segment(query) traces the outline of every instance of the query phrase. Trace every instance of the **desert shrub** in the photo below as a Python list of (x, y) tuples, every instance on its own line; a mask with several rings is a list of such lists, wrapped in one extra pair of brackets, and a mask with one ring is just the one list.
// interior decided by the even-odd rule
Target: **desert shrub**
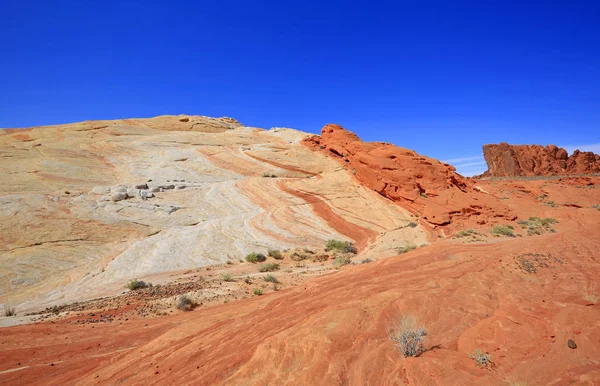
[(491, 357), (491, 355), (482, 351), (481, 349), (476, 349), (473, 353), (469, 354), (469, 357), (473, 359), (480, 367), (487, 367), (492, 364)]
[(331, 239), (326, 242), (325, 251), (329, 251), (334, 250), (345, 253), (351, 253), (355, 254), (358, 252), (356, 248), (352, 242)]
[(471, 236), (476, 234), (476, 231), (472, 229), (468, 229), (466, 230), (462, 230), (458, 232), (457, 231), (456, 237), (459, 238)]
[(334, 261), (334, 264), (338, 266), (342, 266), (347, 265), (352, 263), (352, 261), (351, 260), (347, 258), (342, 256), (338, 256)]
[(554, 208), (555, 206), (556, 208), (556, 205), (554, 201), (548, 201), (550, 202), (545, 202), (544, 205), (549, 206)]
[(147, 288), (152, 286), (152, 284), (151, 283), (147, 283), (141, 280), (135, 279), (130, 281), (129, 281), (126, 286), (127, 288), (131, 290), (135, 290)]
[(388, 336), (395, 344), (404, 357), (415, 357), (426, 351), (423, 345), (424, 340), (427, 333), (425, 328), (417, 325), (415, 319), (410, 315), (403, 315), (400, 319), (388, 332)]
[(278, 175), (272, 174), (274, 173), (264, 172), (262, 176), (262, 177), (269, 178), (276, 178), (277, 176)]
[(362, 259), (361, 264), (366, 264), (372, 262), (373, 262), (373, 260), (369, 258), (367, 258), (363, 260)]
[(527, 230), (528, 235), (540, 235), (546, 232), (550, 232), (554, 233), (555, 229), (551, 225), (559, 222), (553, 218), (547, 218), (531, 217), (527, 220), (520, 220), (517, 222), (522, 228)]
[(417, 247), (415, 244), (411, 243), (407, 243), (405, 246), (396, 248), (396, 252), (399, 254), (407, 253), (408, 252), (413, 250), (417, 248)]
[(259, 296), (263, 295), (264, 292), (263, 291), (261, 288), (254, 288), (253, 293), (254, 295)]
[(515, 235), (513, 231), (514, 229), (511, 225), (508, 225), (504, 226), (495, 226), (490, 230), (490, 234), (496, 237), (507, 236), (511, 237), (515, 237)]
[(268, 256), (269, 256), (275, 259), (279, 260), (283, 259), (283, 257), (280, 251), (278, 250), (268, 250)]
[(300, 261), (308, 259), (310, 257), (307, 255), (296, 252), (295, 252), (289, 257), (294, 261)]
[(328, 260), (330, 256), (326, 254), (318, 254), (320, 255), (315, 255), (312, 260), (314, 262), (324, 262)]
[(264, 281), (274, 283), (278, 283), (278, 279), (273, 275), (269, 274), (264, 277), (263, 278)]
[(314, 254), (316, 253), (312, 250), (308, 248), (304, 248), (303, 251), (306, 253), (310, 254)]
[(227, 260), (226, 264), (229, 265), (233, 265), (234, 264), (233, 261), (229, 260)]
[(247, 284), (252, 284), (252, 281), (250, 277), (248, 276), (247, 276), (244, 278), (244, 282)]
[(417, 227), (417, 223), (413, 222), (409, 222), (408, 227), (413, 228)]
[(279, 270), (280, 267), (278, 263), (269, 263), (259, 266), (259, 272), (272, 272), (278, 270)]
[(596, 210), (600, 210), (600, 204), (596, 204), (592, 206), (594, 207), (592, 208), (598, 209)]
[(189, 296), (185, 295), (183, 295), (178, 299), (177, 306), (178, 309), (184, 311), (190, 311), (194, 308), (196, 304), (195, 303)]
[(6, 317), (10, 317), (16, 315), (16, 310), (14, 306), (9, 305), (5, 305), (4, 310), (4, 314)]
[(227, 273), (222, 275), (222, 279), (226, 282), (234, 282), (235, 280), (231, 274), (230, 274)]
[(261, 253), (257, 253), (253, 252), (249, 254), (248, 254), (245, 259), (249, 262), (254, 263), (260, 262), (264, 262), (266, 259), (265, 255)]

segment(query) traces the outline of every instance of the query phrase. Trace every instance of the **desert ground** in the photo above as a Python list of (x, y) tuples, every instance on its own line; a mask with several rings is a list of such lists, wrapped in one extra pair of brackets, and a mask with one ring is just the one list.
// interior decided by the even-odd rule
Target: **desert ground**
[[(36, 384), (377, 385), (599, 385), (600, 381), (600, 175), (468, 179), (456, 173), (450, 165), (386, 143), (366, 143), (337, 125), (326, 125), (319, 137), (286, 128), (261, 129), (245, 126), (233, 119), (181, 115), (3, 130), (0, 136), (0, 303), (4, 312), (12, 308), (17, 315), (0, 317), (0, 383), (14, 385)], [(405, 356), (391, 337), (406, 316), (422, 329), (422, 346), (415, 356)], [(125, 285), (137, 279), (153, 285), (132, 290)], [(250, 253), (263, 254), (266, 261), (247, 261)], [(332, 248), (330, 239), (354, 248)], [(178, 307), (183, 296), (191, 301), (188, 308)]]

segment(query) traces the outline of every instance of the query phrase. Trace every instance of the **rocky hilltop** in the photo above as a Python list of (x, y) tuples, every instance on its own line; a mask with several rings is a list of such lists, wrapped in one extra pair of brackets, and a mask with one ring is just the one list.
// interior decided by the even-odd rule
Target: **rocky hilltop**
[(415, 151), (398, 147), (387, 143), (376, 142), (366, 143), (353, 133), (337, 125), (330, 124), (323, 127), (321, 135), (304, 138), (303, 143), (312, 148), (323, 152), (337, 159), (348, 168), (361, 184), (370, 188), (387, 198), (417, 213), (430, 223), (436, 225), (443, 225), (463, 219), (472, 218), (485, 222), (485, 218), (493, 217), (511, 220), (517, 218), (509, 209), (497, 199), (475, 188), (473, 183), (456, 172), (454, 167), (431, 158), (419, 155)]
[(576, 150), (570, 157), (565, 149), (552, 145), (543, 146), (537, 145), (511, 145), (503, 142), (499, 144), (489, 144), (483, 146), (484, 157), (489, 169), (481, 176), (486, 177), (527, 176), (541, 176), (600, 173), (600, 155), (589, 152), (583, 152)]

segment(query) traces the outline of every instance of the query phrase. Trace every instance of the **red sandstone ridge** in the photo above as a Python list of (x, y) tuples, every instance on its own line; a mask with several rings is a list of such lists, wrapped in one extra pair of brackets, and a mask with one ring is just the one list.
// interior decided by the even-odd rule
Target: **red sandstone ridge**
[(307, 146), (326, 152), (347, 166), (362, 184), (414, 212), (421, 214), (424, 219), (435, 225), (445, 225), (457, 219), (464, 219), (474, 216), (482, 215), (478, 222), (485, 223), (486, 218), (493, 217), (512, 220), (517, 217), (502, 203), (494, 197), (475, 189), (473, 183), (456, 172), (454, 167), (434, 159), (422, 156), (411, 150), (397, 147), (388, 143), (373, 142), (367, 143), (360, 140), (358, 136), (338, 125), (329, 124), (323, 128), (321, 136), (313, 136), (304, 139), (303, 143)]
[(574, 174), (587, 174), (600, 173), (600, 156), (591, 152), (581, 152), (577, 149), (570, 157), (565, 149), (552, 145), (544, 147), (539, 145), (511, 145), (503, 142), (499, 144), (489, 144), (483, 146), (484, 156), (489, 169), (481, 176), (485, 177), (522, 176), (540, 176)]

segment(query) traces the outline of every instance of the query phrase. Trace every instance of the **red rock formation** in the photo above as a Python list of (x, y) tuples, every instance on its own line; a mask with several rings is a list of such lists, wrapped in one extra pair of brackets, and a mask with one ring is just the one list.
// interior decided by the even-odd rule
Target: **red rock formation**
[(500, 217), (511, 220), (516, 218), (509, 209), (495, 198), (474, 188), (472, 182), (455, 172), (455, 168), (437, 160), (419, 155), (414, 151), (397, 147), (388, 143), (371, 142), (366, 144), (353, 133), (337, 125), (330, 124), (323, 128), (321, 136), (308, 137), (302, 142), (307, 146), (323, 151), (338, 159), (347, 166), (361, 183), (414, 212), (421, 214), (424, 219), (435, 225), (445, 225), (457, 218), (465, 218), (475, 215), (484, 214), (488, 217)]
[(600, 173), (600, 156), (591, 152), (581, 152), (577, 149), (570, 157), (565, 149), (552, 145), (544, 147), (539, 145), (511, 145), (503, 142), (499, 144), (489, 144), (483, 146), (484, 156), (489, 169), (481, 176), (540, 176), (574, 174), (587, 174)]

